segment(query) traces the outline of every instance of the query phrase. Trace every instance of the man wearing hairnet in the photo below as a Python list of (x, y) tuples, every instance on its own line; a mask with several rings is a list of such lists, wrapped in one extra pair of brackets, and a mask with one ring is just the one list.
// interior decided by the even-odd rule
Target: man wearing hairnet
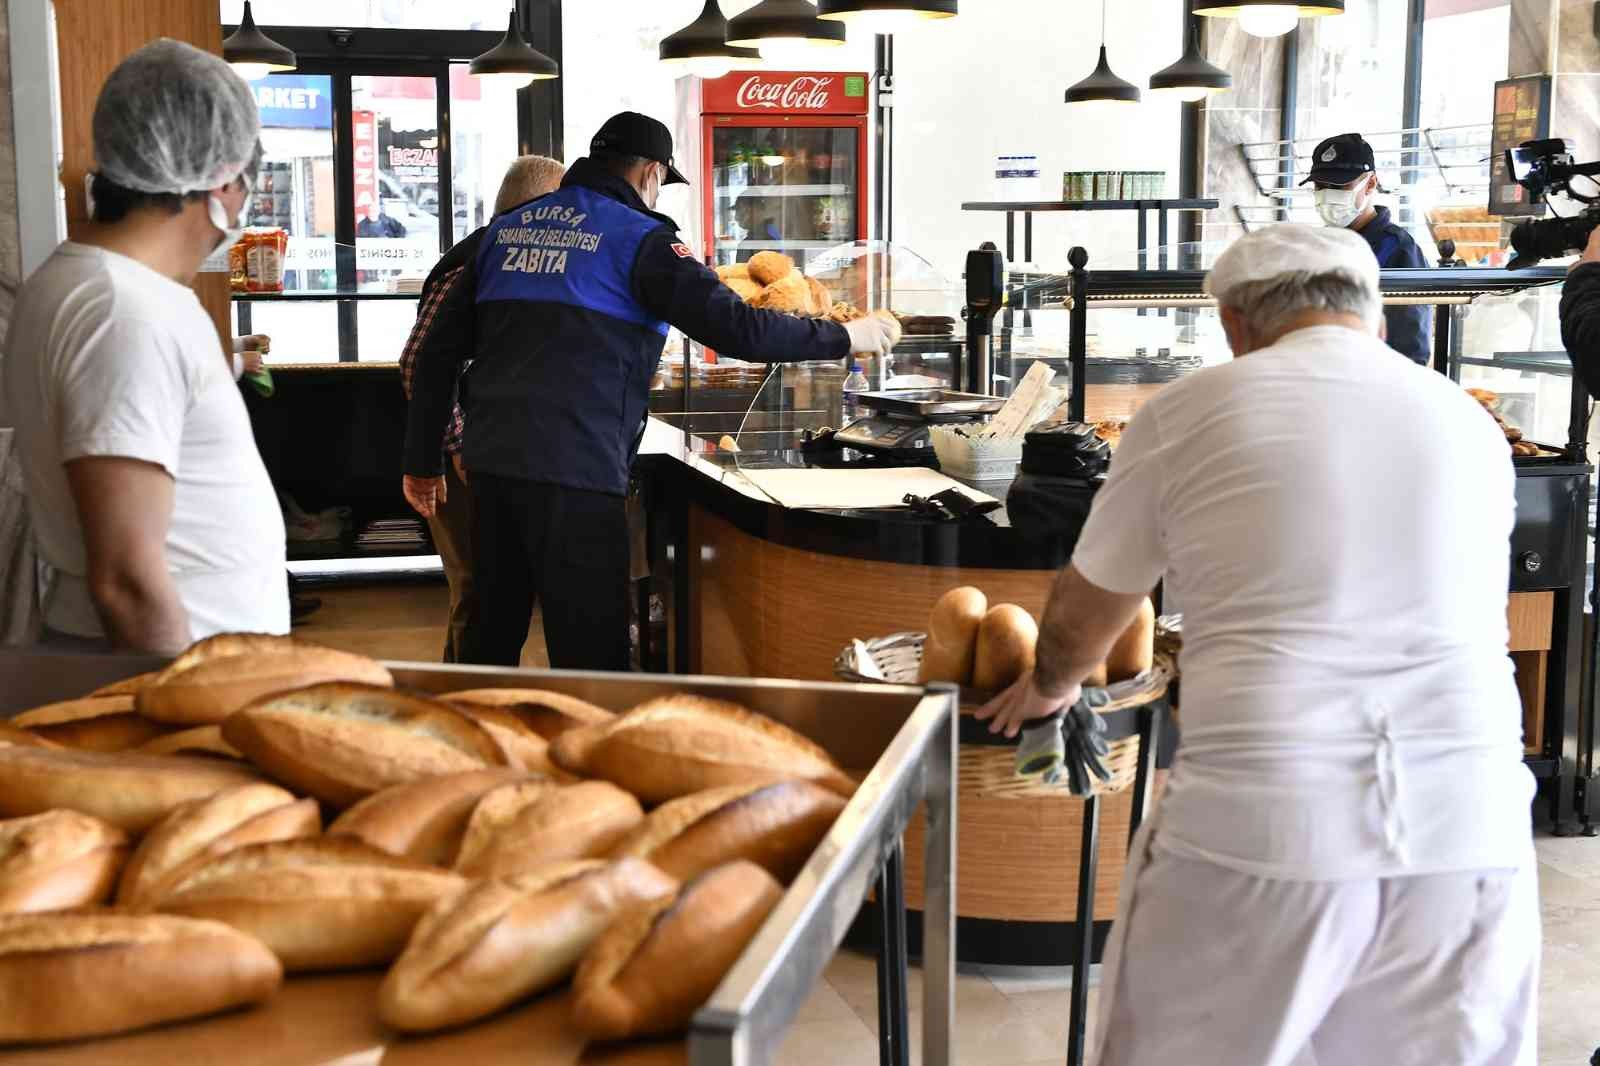
[(1502, 433), (1465, 392), (1382, 343), (1377, 263), (1363, 240), (1348, 231), (1281, 225), (1250, 233), (1221, 255), (1207, 280), (1236, 359), (1183, 378), (1144, 403), (1126, 430), (1081, 536), (1045, 610), (1034, 671), (978, 713), (1006, 733), (1078, 700), (1081, 685), (1159, 579), (1184, 618), (1182, 742), (1165, 795), (1134, 841), (1100, 991), (1099, 1066), (1450, 1063), (1454, 1066), (1533, 1066), (1540, 935), (1529, 813), (1534, 781), (1523, 765), (1518, 695), (1504, 648), (1515, 477)]
[(165, 39), (134, 52), (113, 71), (102, 88), (94, 114), (94, 225), (84, 238), (63, 243), (20, 289), (11, 323), (0, 386), (0, 412), (15, 428), (39, 551), (58, 575), (44, 606), (45, 640), (61, 645), (171, 653), (197, 638), (224, 631), (287, 632), (284, 523), (214, 325), (189, 285), (205, 257), (238, 239), (259, 157), (257, 106), (245, 83), (217, 56)]

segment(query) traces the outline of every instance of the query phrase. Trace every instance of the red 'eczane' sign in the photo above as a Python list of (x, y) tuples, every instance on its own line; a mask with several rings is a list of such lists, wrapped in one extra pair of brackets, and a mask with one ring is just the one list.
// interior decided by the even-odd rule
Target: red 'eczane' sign
[(864, 74), (798, 72), (763, 72), (743, 71), (703, 82), (702, 110), (710, 114), (815, 114), (819, 115), (866, 114), (868, 77)]

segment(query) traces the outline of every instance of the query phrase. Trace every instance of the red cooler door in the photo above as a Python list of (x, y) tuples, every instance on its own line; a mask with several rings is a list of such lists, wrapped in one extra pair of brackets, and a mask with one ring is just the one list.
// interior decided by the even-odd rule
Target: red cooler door
[(709, 244), (715, 265), (748, 261), (755, 253), (770, 249), (786, 253), (804, 270), (808, 256), (839, 244), (857, 240), (864, 230), (862, 184), (865, 131), (864, 119), (793, 117), (775, 126), (770, 120), (719, 116), (707, 118)]

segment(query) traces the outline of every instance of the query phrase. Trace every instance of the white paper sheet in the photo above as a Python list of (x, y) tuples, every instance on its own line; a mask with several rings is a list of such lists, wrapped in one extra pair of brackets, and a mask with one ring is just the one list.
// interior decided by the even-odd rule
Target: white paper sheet
[(954, 488), (978, 502), (990, 502), (993, 498), (927, 467), (850, 470), (814, 469), (757, 469), (741, 471), (742, 475), (763, 492), (786, 508), (857, 508), (902, 507), (904, 494), (911, 493), (926, 497)]

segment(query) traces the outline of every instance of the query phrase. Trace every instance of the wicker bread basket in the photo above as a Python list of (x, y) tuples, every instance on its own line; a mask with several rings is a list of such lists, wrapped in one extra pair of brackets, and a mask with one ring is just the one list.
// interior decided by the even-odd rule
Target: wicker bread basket
[[(993, 695), (963, 687), (960, 692), (961, 717), (957, 783), (962, 794), (1007, 798), (1053, 797), (1070, 795), (1065, 778), (1048, 785), (1040, 775), (1021, 776), (1016, 771), (1016, 742), (988, 733), (986, 725), (969, 716)], [(835, 657), (835, 675), (842, 680), (857, 683), (917, 684), (925, 633), (905, 632), (851, 643)], [(1134, 678), (1107, 686), (1108, 702), (1096, 711), (1104, 716), (1135, 709), (1162, 699), (1175, 675), (1174, 663), (1158, 638), (1154, 668)], [(1109, 742), (1111, 750), (1104, 762), (1113, 775), (1109, 781), (1096, 781), (1097, 794), (1115, 793), (1131, 788), (1138, 770), (1139, 740), (1137, 732)]]

